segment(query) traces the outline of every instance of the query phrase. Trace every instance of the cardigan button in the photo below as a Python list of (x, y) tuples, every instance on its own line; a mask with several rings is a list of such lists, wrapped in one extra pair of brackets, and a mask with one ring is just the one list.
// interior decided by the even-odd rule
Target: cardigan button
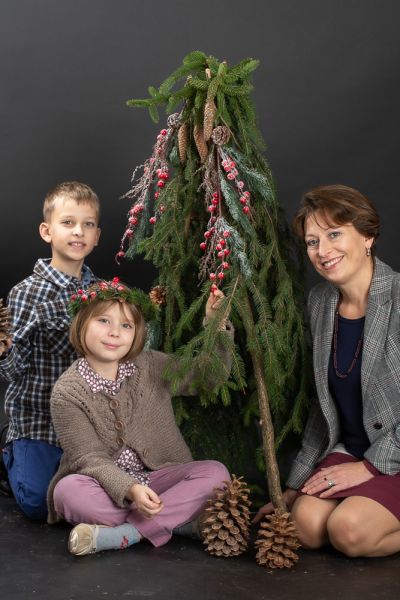
[(109, 401), (109, 407), (114, 411), (118, 408), (119, 404), (118, 400), (114, 398)]
[(123, 429), (123, 424), (120, 420), (116, 420), (118, 421), (115, 421), (114, 426), (117, 431), (122, 431)]
[(382, 428), (382, 423), (378, 422), (376, 423), (374, 423), (373, 427), (378, 430)]
[(142, 453), (142, 454), (145, 459), (148, 455), (148, 449), (144, 449)]

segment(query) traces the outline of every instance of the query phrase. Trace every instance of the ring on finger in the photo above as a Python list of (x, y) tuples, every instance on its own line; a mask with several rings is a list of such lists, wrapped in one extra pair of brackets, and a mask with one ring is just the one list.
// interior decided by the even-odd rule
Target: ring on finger
[(334, 480), (328, 480), (327, 483), (327, 489), (331, 489), (332, 487), (336, 485)]

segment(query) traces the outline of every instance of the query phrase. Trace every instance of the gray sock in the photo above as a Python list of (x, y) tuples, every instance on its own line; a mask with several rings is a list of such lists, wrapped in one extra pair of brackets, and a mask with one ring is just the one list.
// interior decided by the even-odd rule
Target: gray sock
[(198, 526), (198, 519), (189, 522), (181, 525), (173, 529), (173, 534), (175, 534), (193, 539), (201, 539), (201, 538)]

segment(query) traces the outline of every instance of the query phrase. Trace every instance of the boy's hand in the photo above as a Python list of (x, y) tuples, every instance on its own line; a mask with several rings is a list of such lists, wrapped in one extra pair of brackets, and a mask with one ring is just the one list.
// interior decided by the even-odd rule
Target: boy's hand
[(161, 499), (159, 497), (150, 487), (140, 484), (134, 484), (130, 489), (130, 497), (135, 503), (138, 510), (147, 518), (151, 518), (158, 514), (162, 510), (164, 506)]
[(4, 299), (0, 298), (0, 356), (10, 348), (12, 344), (12, 341), (10, 335), (10, 314), (9, 310), (7, 306), (3, 306), (3, 300)]
[(0, 356), (11, 348), (12, 344), (12, 339), (11, 337), (7, 337), (3, 334), (0, 333)]

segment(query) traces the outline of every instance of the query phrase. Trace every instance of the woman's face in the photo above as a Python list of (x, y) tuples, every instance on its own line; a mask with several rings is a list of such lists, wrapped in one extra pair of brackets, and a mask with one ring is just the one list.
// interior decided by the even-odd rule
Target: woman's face
[(345, 285), (359, 278), (365, 268), (369, 270), (372, 258), (367, 256), (366, 251), (372, 246), (373, 238), (367, 238), (358, 232), (351, 223), (335, 226), (331, 223), (327, 223), (322, 213), (316, 212), (308, 217), (305, 223), (305, 241), (309, 258), (317, 272), (337, 286)]

